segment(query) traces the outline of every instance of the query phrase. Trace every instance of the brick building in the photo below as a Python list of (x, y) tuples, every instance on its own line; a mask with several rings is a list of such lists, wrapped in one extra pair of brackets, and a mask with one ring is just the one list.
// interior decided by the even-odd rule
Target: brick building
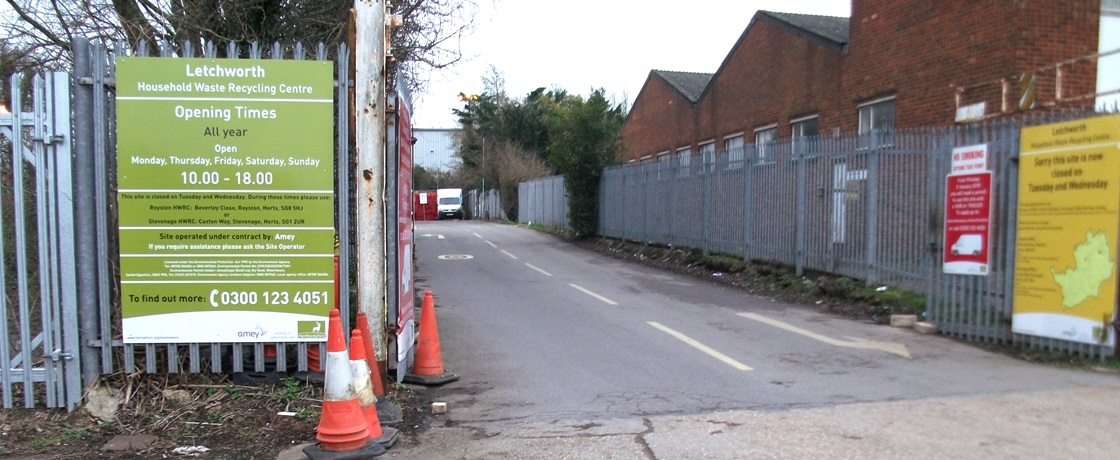
[[(1096, 57), (1112, 34), (1120, 34), (1115, 22), (1120, 16), (1117, 0), (1003, 1), (940, 0), (934, 1), (852, 0), (852, 18), (844, 18), (758, 11), (714, 74), (651, 71), (630, 112), (620, 135), (627, 148), (625, 156), (629, 161), (684, 161), (693, 154), (714, 155), (716, 151), (728, 151), (733, 163), (745, 144), (756, 144), (763, 158), (767, 141), (847, 132), (951, 125), (1055, 107), (1091, 107), (1102, 92), (1102, 79), (1116, 78), (1111, 66), (1120, 67), (1120, 61)], [(1102, 28), (1102, 16), (1110, 20)]]

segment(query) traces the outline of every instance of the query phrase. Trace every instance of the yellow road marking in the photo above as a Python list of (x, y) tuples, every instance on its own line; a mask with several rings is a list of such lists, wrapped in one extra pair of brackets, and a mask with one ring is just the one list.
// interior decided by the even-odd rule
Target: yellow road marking
[(752, 371), (752, 368), (709, 347), (679, 332), (665, 326), (657, 322), (646, 322), (651, 326), (658, 329), (707, 354), (741, 371)]
[(846, 341), (836, 339), (821, 335), (789, 324), (784, 322), (753, 313), (739, 313), (737, 315), (811, 338), (831, 345), (850, 348), (863, 349), (876, 349), (901, 356), (902, 358), (913, 359), (904, 344), (881, 342), (857, 338), (845, 337)]

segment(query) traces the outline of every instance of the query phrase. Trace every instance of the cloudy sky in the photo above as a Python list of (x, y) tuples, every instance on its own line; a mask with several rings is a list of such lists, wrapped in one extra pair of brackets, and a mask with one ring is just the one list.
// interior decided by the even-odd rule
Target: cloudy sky
[(519, 98), (538, 87), (561, 88), (573, 93), (586, 95), (594, 88), (603, 88), (615, 101), (633, 103), (651, 69), (713, 73), (758, 10), (846, 17), (850, 14), (850, 0), (692, 0), (685, 2), (626, 0), (569, 0), (554, 2), (531, 0), (476, 0), (480, 8), (473, 33), (463, 39), (461, 46), (466, 59), (452, 69), (431, 75), (427, 91), (414, 95), (414, 126), (422, 128), (456, 128), (451, 109), (461, 107), (457, 93), (483, 93), (482, 79), (492, 65), (504, 76), (507, 94)]

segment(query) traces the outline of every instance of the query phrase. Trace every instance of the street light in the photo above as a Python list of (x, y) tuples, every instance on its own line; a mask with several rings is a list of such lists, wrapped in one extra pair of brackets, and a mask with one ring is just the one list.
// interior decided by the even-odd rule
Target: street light
[[(483, 203), (482, 203), (485, 193), (486, 195), (485, 180), (486, 171), (485, 140), (485, 135), (481, 135), (482, 145), (482, 162), (480, 171), (481, 179), (481, 191), (478, 204), (479, 205), (478, 214), (482, 215)], [(458, 95), (460, 100), (467, 103), (468, 114), (471, 115), (470, 119), (472, 126), (474, 122), (472, 110), (474, 102), (478, 100), (480, 97), (476, 94), (467, 95), (461, 91)], [(486, 216), (481, 216), (485, 218)]]
[[(436, 167), (433, 175), (435, 179), (435, 183), (437, 190), (439, 189), (439, 185), (438, 183), (439, 179), (439, 175), (441, 172), (439, 167)], [(430, 150), (430, 154), (429, 158), (434, 158), (434, 150)]]

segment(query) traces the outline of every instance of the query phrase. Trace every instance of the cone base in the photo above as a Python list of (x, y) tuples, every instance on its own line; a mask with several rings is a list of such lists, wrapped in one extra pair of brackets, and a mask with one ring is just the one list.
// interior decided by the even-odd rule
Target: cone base
[(321, 372), (312, 371), (298, 371), (292, 374), (292, 377), (296, 379), (307, 383), (316, 384), (325, 384), (325, 374)]
[(451, 382), (459, 379), (459, 376), (450, 372), (443, 372), (445, 373), (434, 375), (430, 375), (406, 374), (403, 380), (406, 383), (412, 383), (429, 386), (434, 385), (439, 385)]
[(400, 434), (398, 429), (390, 427), (382, 427), (382, 435), (376, 438), (370, 439), (385, 449), (389, 449), (399, 440)]
[(378, 418), (381, 424), (393, 424), (403, 422), (403, 411), (391, 401), (387, 398), (382, 396), (378, 398), (376, 405), (376, 410)]
[(321, 448), (319, 444), (308, 446), (303, 449), (304, 454), (311, 460), (360, 460), (383, 455), (387, 452), (385, 447), (373, 440), (368, 440), (365, 445), (357, 449), (344, 451), (329, 451)]

